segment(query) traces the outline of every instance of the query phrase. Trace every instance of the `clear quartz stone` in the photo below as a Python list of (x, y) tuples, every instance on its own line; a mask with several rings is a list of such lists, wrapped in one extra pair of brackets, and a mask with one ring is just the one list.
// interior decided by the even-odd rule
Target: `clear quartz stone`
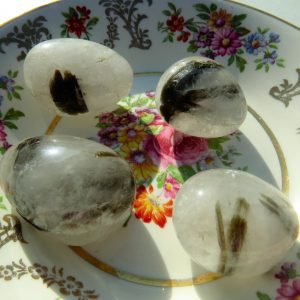
[(193, 56), (182, 59), (173, 64), (164, 72), (159, 81), (156, 90), (156, 102), (157, 106), (165, 120), (173, 126), (177, 130), (189, 135), (208, 138), (219, 137), (232, 133), (238, 129), (245, 119), (247, 111), (247, 104), (243, 93), (235, 77), (221, 65), (215, 61), (204, 57), (197, 56)]
[(98, 240), (103, 240), (113, 232), (122, 227), (125, 222), (130, 215), (135, 192), (134, 180), (128, 163), (109, 148), (96, 142), (81, 138), (63, 135), (54, 135), (30, 138), (10, 148), (3, 157), (0, 168), (0, 178), (1, 186), (8, 199), (21, 215), (34, 226), (55, 236), (66, 244), (75, 245), (82, 245)]
[(33, 96), (43, 107), (47, 107), (58, 115), (69, 116), (75, 116), (79, 114), (89, 114), (96, 115), (102, 112), (110, 111), (117, 108), (117, 102), (123, 97), (128, 96), (132, 86), (133, 74), (132, 68), (125, 58), (120, 55), (115, 51), (101, 44), (87, 40), (67, 38), (61, 38), (45, 41), (38, 44), (29, 51), (24, 62), (24, 79)]
[(298, 216), (287, 199), (279, 190), (255, 176), (241, 171), (215, 169), (196, 174), (185, 182), (176, 197), (173, 220), (177, 235), (183, 247), (194, 261), (208, 270), (226, 275), (245, 277), (255, 276), (268, 271), (281, 260), (294, 243), (298, 234)]

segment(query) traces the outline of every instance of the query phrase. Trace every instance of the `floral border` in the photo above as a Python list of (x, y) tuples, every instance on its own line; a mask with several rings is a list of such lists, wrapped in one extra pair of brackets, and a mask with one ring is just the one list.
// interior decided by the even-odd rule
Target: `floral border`
[(256, 294), (259, 300), (269, 300), (273, 299), (278, 300), (289, 300), (298, 299), (300, 295), (300, 275), (297, 270), (299, 270), (300, 251), (296, 252), (297, 261), (290, 262), (285, 262), (280, 266), (279, 270), (274, 274), (274, 278), (280, 282), (280, 286), (276, 290), (276, 295), (274, 298), (269, 295), (269, 293), (262, 292), (258, 290)]
[[(65, 296), (72, 296), (79, 300), (98, 299), (99, 295), (93, 290), (89, 290), (85, 289), (84, 284), (73, 276), (65, 276), (63, 268), (59, 268), (54, 266), (50, 269), (49, 267), (36, 263), (29, 265), (24, 264), (23, 260), (19, 259), (19, 263), (13, 262), (7, 265), (0, 265), (0, 279), (6, 281), (10, 281), (14, 279), (21, 279), (24, 275), (29, 275), (36, 280), (41, 279), (46, 286), (49, 287), (56, 284), (61, 294)], [(6, 245), (10, 242), (16, 242), (18, 241), (25, 244), (29, 243), (24, 239), (22, 229), (22, 223), (16, 215), (10, 214), (5, 214), (2, 219), (7, 225), (2, 225), (0, 221), (0, 248)], [(6, 210), (6, 206), (4, 204), (0, 209)]]
[(91, 36), (90, 32), (99, 21), (99, 17), (90, 17), (91, 12), (92, 11), (85, 6), (76, 6), (75, 8), (70, 6), (67, 12), (61, 12), (65, 19), (65, 23), (60, 26), (61, 30), (61, 37), (71, 37), (71, 35), (75, 35), (78, 38), (84, 37), (84, 38), (89, 40)]
[(16, 121), (25, 116), (25, 115), (22, 111), (16, 110), (13, 107), (8, 109), (4, 114), (2, 110), (2, 105), (5, 97), (11, 102), (14, 100), (22, 101), (22, 98), (20, 93), (23, 89), (23, 87), (15, 83), (18, 75), (18, 71), (16, 69), (15, 71), (9, 70), (7, 74), (0, 76), (0, 154), (4, 154), (5, 152), (11, 145), (8, 141), (7, 136), (7, 128), (14, 130), (18, 129), (17, 124), (16, 126), (15, 121)]
[[(2, 219), (6, 224), (7, 225), (2, 225), (0, 221), (0, 249), (11, 241), (16, 242), (18, 241), (22, 243), (27, 244), (27, 241), (24, 239), (22, 229), (22, 225), (19, 219), (15, 215), (9, 214), (5, 214)], [(7, 208), (2, 204), (0, 208), (5, 209)], [(2, 196), (1, 199), (2, 201)]]
[(0, 38), (0, 53), (6, 54), (2, 46), (5, 45), (7, 46), (11, 44), (16, 44), (18, 49), (19, 48), (23, 49), (17, 57), (17, 60), (20, 61), (24, 60), (27, 54), (32, 47), (42, 41), (47, 40), (53, 38), (49, 31), (45, 26), (47, 20), (44, 16), (40, 16), (32, 20), (27, 20), (21, 27), (15, 26), (13, 27), (13, 31), (7, 34), (5, 38)]
[[(137, 6), (144, 3), (144, 0), (129, 0), (125, 1), (117, 0), (100, 0), (98, 5), (102, 5), (105, 9), (106, 18), (108, 22), (107, 29), (107, 38), (104, 39), (103, 44), (111, 48), (115, 48), (115, 42), (119, 40), (118, 25), (117, 23), (118, 19), (124, 23), (123, 27), (129, 34), (131, 38), (129, 48), (138, 48), (144, 50), (150, 49), (152, 42), (149, 37), (149, 29), (142, 29), (140, 25), (142, 21), (148, 18), (148, 16), (139, 12)], [(147, 0), (148, 5), (151, 6), (152, 4), (152, 0)]]
[(167, 17), (167, 21), (158, 22), (157, 30), (165, 35), (163, 42), (169, 42), (174, 43), (176, 37), (176, 42), (188, 43), (187, 51), (205, 56), (214, 59), (219, 56), (227, 58), (227, 65), (229, 66), (235, 63), (235, 65), (241, 73), (245, 70), (248, 58), (252, 57), (257, 57), (254, 61), (257, 70), (265, 69), (265, 72), (269, 72), (271, 66), (276, 65), (279, 67), (284, 67), (284, 59), (278, 57), (278, 46), (280, 42), (280, 37), (278, 33), (271, 32), (269, 28), (263, 28), (257, 27), (257, 31), (252, 31), (248, 28), (244, 27), (243, 22), (247, 19), (247, 14), (234, 15), (225, 9), (219, 7), (214, 3), (207, 5), (203, 3), (199, 3), (192, 5), (196, 12), (196, 16), (191, 18), (184, 18), (182, 8), (177, 8), (174, 3), (169, 2), (167, 9), (163, 10), (162, 14)]
[(25, 264), (21, 258), (17, 263), (14, 261), (7, 265), (0, 265), (0, 279), (3, 279), (5, 281), (10, 281), (14, 279), (20, 279), (25, 276), (31, 276), (32, 279), (38, 280), (42, 280), (44, 284), (48, 287), (55, 285), (59, 288), (60, 293), (65, 296), (72, 296), (77, 299), (80, 300), (98, 299), (99, 295), (93, 290), (87, 290), (82, 282), (77, 280), (74, 276), (64, 276), (64, 269), (53, 265), (52, 269), (47, 266), (36, 263), (29, 265)]

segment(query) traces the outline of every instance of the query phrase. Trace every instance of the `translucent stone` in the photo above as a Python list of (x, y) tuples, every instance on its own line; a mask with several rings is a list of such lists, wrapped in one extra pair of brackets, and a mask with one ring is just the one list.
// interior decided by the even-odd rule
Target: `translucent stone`
[(176, 197), (173, 220), (177, 235), (183, 247), (194, 261), (208, 270), (226, 275), (245, 277), (255, 276), (268, 271), (281, 260), (294, 243), (298, 234), (298, 216), (287, 199), (280, 191), (257, 177), (241, 171), (215, 169), (196, 174), (185, 182)]
[(131, 89), (133, 77), (133, 72), (127, 60), (113, 50), (98, 43), (80, 39), (62, 38), (42, 42), (31, 49), (27, 55), (24, 64), (24, 80), (35, 98), (44, 106), (49, 108), (59, 115), (68, 116), (75, 116), (79, 114), (91, 114), (95, 115), (104, 112), (114, 110), (119, 99), (128, 95)]
[(243, 122), (246, 116), (247, 110), (247, 104), (243, 93), (235, 77), (221, 65), (215, 61), (204, 57), (196, 56), (185, 58), (173, 64), (164, 72), (159, 81), (156, 90), (156, 102), (157, 106), (165, 120), (169, 123), (177, 130), (189, 135), (208, 138), (219, 137), (229, 134), (237, 130)]
[(10, 202), (17, 210), (21, 216), (37, 228), (55, 236), (63, 242), (72, 245), (83, 245), (98, 240), (102, 240), (106, 238), (113, 232), (122, 227), (125, 222), (130, 215), (135, 192), (134, 180), (129, 165), (113, 151), (109, 148), (101, 144), (81, 138), (63, 135), (53, 135), (29, 138), (10, 148), (3, 157), (0, 168), (0, 180), (2, 189)]

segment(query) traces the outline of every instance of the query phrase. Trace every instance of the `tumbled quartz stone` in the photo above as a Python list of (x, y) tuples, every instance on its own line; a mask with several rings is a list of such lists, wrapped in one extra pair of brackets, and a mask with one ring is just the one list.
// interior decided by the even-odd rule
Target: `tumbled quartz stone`
[(123, 97), (128, 96), (131, 89), (133, 77), (133, 72), (127, 60), (120, 55), (115, 51), (101, 44), (87, 40), (67, 38), (62, 38), (45, 41), (33, 47), (28, 53), (24, 62), (24, 79), (27, 86), (31, 91), (33, 97), (45, 107), (47, 107), (59, 115), (66, 116), (73, 116), (85, 114), (91, 114), (96, 115), (102, 112), (110, 111), (117, 108), (116, 103)]
[(172, 65), (164, 72), (159, 81), (156, 90), (156, 100), (157, 108), (165, 120), (177, 130), (192, 136), (210, 138), (223, 136), (232, 133), (238, 129), (245, 119), (247, 111), (247, 104), (243, 93), (235, 77), (221, 65), (215, 61), (204, 57), (196, 56), (192, 56), (180, 60)]
[(29, 138), (10, 148), (3, 157), (0, 168), (0, 180), (2, 189), (10, 202), (17, 210), (21, 216), (37, 228), (50, 233), (65, 243), (71, 245), (83, 245), (98, 240), (103, 240), (123, 225), (130, 215), (135, 192), (134, 180), (129, 165), (113, 151), (104, 145), (86, 139), (64, 135), (53, 135)]
[(195, 262), (210, 271), (233, 276), (247, 277), (259, 275), (269, 270), (281, 260), (294, 243), (298, 234), (298, 216), (287, 199), (281, 192), (269, 184), (258, 178), (245, 172), (221, 169), (214, 169), (196, 174), (185, 182), (176, 197), (173, 220), (177, 235), (182, 245), (186, 251)]

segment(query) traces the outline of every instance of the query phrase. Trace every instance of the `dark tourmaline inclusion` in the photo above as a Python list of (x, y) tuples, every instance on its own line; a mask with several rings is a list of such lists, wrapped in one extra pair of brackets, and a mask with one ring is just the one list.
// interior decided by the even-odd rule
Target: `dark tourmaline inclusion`
[(287, 231), (295, 239), (298, 235), (298, 227), (293, 226), (293, 221), (289, 218), (287, 217), (286, 213), (286, 209), (292, 209), (289, 203), (287, 202), (283, 202), (279, 205), (270, 197), (266, 195), (262, 194), (261, 193), (261, 198), (259, 199), (262, 205), (267, 209), (273, 214), (276, 215), (283, 225), (284, 227)]
[(199, 77), (203, 73), (209, 69), (213, 69), (218, 70), (223, 68), (222, 66), (214, 62), (203, 62), (191, 61), (184, 66), (180, 69), (172, 76), (169, 79), (163, 88), (161, 94), (161, 104), (160, 109), (161, 113), (167, 122), (169, 122), (173, 115), (179, 112), (186, 112), (197, 105), (195, 102), (195, 98), (197, 98), (197, 101), (207, 98), (208, 91), (203, 89), (201, 90), (191, 90), (185, 93), (183, 92), (186, 88), (191, 86)]
[(25, 140), (18, 145), (16, 149), (16, 153), (17, 153), (14, 164), (14, 171), (16, 171), (20, 168), (21, 170), (24, 166), (24, 165), (29, 163), (35, 159), (36, 152), (42, 140), (42, 137), (32, 137), (34, 138), (29, 138)]
[(64, 77), (59, 70), (56, 70), (53, 77), (50, 81), (49, 86), (51, 95), (54, 102), (56, 106), (59, 110), (63, 112), (71, 115), (75, 115), (88, 112), (88, 108), (87, 107), (84, 99), (83, 94), (77, 80), (76, 76), (72, 74), (68, 71), (64, 71)]
[(225, 233), (224, 228), (224, 224), (223, 217), (220, 205), (219, 203), (216, 203), (215, 211), (216, 215), (217, 227), (217, 233), (219, 246), (221, 250), (221, 254), (220, 261), (219, 269), (218, 271), (223, 274), (224, 274), (226, 270), (227, 260), (227, 245)]
[[(229, 223), (229, 227), (226, 235), (224, 226), (222, 212), (220, 204), (217, 201), (215, 209), (216, 214), (217, 228), (218, 242), (220, 247), (221, 253), (220, 262), (218, 272), (227, 275), (234, 273), (234, 267), (237, 262), (244, 243), (247, 231), (247, 225), (246, 216), (250, 206), (246, 200), (242, 198), (239, 198), (236, 207), (235, 212)], [(228, 266), (229, 260), (231, 267)]]
[[(23, 169), (24, 165), (29, 164), (34, 160), (43, 137), (32, 137), (34, 138), (29, 138), (20, 143), (16, 148), (16, 155), (15, 160), (13, 166), (13, 174), (12, 179), (10, 183), (9, 193), (15, 198), (18, 193), (18, 186), (17, 184), (18, 180), (19, 172)], [(32, 220), (30, 220), (24, 216), (23, 212), (16, 208), (18, 212), (23, 218), (25, 220), (31, 224), (39, 230), (43, 230), (43, 229), (35, 225)], [(21, 199), (14, 199), (15, 203), (20, 203), (24, 201)]]
[(112, 153), (112, 152), (103, 151), (99, 151), (95, 153), (95, 156), (98, 157), (118, 157), (117, 154)]

